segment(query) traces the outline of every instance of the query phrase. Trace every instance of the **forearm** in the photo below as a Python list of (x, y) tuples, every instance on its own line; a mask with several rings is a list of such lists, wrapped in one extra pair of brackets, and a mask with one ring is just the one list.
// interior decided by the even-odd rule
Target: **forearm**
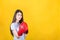
[(19, 38), (18, 34), (15, 29), (13, 32), (17, 38)]

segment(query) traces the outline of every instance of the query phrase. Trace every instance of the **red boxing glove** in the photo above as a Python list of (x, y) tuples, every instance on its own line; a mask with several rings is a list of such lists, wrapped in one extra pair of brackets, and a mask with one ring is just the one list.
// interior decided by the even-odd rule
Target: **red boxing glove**
[(26, 33), (27, 35), (28, 31), (28, 27), (27, 23), (23, 22), (22, 22), (19, 27), (18, 35), (20, 36), (24, 33)]
[(24, 27), (24, 33), (27, 34), (28, 32), (28, 26), (26, 22), (23, 22), (22, 24)]

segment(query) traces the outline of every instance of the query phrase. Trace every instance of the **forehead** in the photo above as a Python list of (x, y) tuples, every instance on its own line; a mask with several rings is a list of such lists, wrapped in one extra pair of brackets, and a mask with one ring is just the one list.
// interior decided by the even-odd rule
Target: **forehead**
[(16, 14), (23, 15), (21, 14), (23, 13), (19, 12)]

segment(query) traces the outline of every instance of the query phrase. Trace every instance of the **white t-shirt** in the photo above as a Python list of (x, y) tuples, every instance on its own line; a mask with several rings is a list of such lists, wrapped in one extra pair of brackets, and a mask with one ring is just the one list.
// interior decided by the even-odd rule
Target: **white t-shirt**
[[(12, 32), (14, 31), (14, 28), (18, 33), (19, 27), (20, 24), (15, 22), (11, 24), (11, 28)], [(24, 37), (25, 39), (25, 34), (23, 32), (22, 36), (19, 37), (21, 38), (17, 38), (14, 34), (15, 33), (13, 33), (14, 37), (14, 40), (25, 40)]]

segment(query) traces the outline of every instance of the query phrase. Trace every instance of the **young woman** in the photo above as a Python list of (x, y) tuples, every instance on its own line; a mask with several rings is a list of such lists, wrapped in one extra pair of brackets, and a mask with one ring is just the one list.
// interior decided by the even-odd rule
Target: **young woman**
[(13, 18), (10, 29), (12, 36), (13, 34), (14, 40), (25, 40), (25, 38), (26, 34), (24, 33), (20, 36), (18, 36), (19, 25), (23, 22), (23, 12), (20, 10), (16, 10), (16, 11)]

